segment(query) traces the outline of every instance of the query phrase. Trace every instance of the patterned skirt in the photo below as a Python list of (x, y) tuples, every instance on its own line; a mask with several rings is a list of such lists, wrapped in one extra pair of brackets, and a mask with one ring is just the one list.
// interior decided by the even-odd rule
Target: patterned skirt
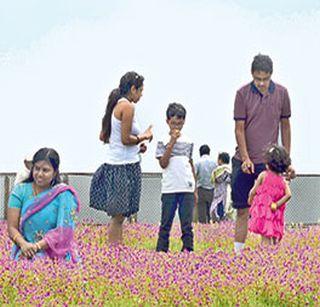
[(102, 164), (94, 174), (91, 182), (90, 193), (90, 207), (104, 211), (110, 216), (121, 215), (127, 217), (137, 212), (138, 212), (141, 192), (141, 172), (140, 163), (118, 165)]

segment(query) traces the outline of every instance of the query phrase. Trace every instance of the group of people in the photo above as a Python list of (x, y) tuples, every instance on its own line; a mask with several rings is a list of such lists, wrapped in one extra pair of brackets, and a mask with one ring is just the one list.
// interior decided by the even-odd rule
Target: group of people
[[(205, 222), (213, 216), (220, 220), (224, 217), (226, 188), (226, 184), (231, 181), (232, 203), (237, 212), (235, 231), (235, 250), (238, 254), (244, 246), (248, 229), (263, 236), (263, 242), (272, 243), (278, 242), (283, 236), (285, 206), (291, 195), (289, 185), (282, 175), (286, 172), (288, 178), (294, 178), (294, 170), (291, 165), (290, 155), (290, 102), (287, 90), (272, 81), (273, 63), (269, 56), (259, 54), (253, 59), (251, 71), (254, 80), (237, 91), (234, 108), (235, 132), (237, 147), (233, 159), (231, 175), (228, 166), (230, 159), (228, 153), (220, 153), (217, 166), (206, 158), (209, 148), (203, 147), (199, 150), (204, 163), (193, 165), (193, 143), (183, 132), (187, 111), (181, 103), (170, 103), (166, 110), (166, 120), (169, 132), (157, 141), (156, 156), (162, 169), (161, 206), (161, 218), (156, 251), (165, 252), (169, 251), (169, 237), (175, 214), (177, 209), (181, 226), (182, 251), (194, 251), (194, 242), (192, 222), (195, 201), (198, 205), (199, 221)], [(152, 125), (142, 131), (136, 118), (135, 105), (143, 94), (144, 78), (136, 72), (128, 72), (121, 78), (119, 86), (110, 93), (102, 123), (102, 128), (99, 138), (106, 146), (105, 163), (100, 166), (93, 176), (90, 188), (90, 207), (106, 212), (111, 218), (108, 236), (110, 243), (121, 243), (123, 239), (123, 223), (126, 218), (138, 212), (141, 192), (141, 178), (140, 155), (147, 151), (147, 142), (151, 142), (153, 138)], [(7, 217), (9, 235), (14, 243), (12, 255), (16, 260), (24, 257), (30, 259), (40, 255), (77, 261), (78, 257), (74, 242), (74, 228), (76, 216), (79, 209), (79, 201), (76, 193), (71, 187), (61, 183), (59, 172), (59, 157), (55, 150), (48, 148), (42, 148), (33, 156), (29, 178), (14, 187), (9, 200)], [(199, 175), (207, 171), (201, 166), (211, 168), (210, 177), (201, 182)], [(277, 145), (279, 131), (281, 127), (282, 146)]]
[(230, 157), (228, 153), (222, 152), (218, 154), (217, 163), (210, 157), (210, 147), (207, 145), (203, 145), (199, 148), (200, 158), (195, 164), (196, 185), (196, 189), (195, 193), (196, 197), (196, 201), (194, 211), (194, 221), (197, 222), (206, 224), (211, 222), (221, 221), (227, 218), (227, 211), (229, 210), (227, 202), (228, 186), (231, 181), (231, 172), (229, 167)]

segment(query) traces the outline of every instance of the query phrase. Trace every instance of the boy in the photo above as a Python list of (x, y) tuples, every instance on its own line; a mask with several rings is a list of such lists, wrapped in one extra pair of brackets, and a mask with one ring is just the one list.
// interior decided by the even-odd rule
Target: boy
[(211, 180), (215, 187), (214, 190), (214, 194), (213, 199), (210, 210), (212, 221), (220, 221), (225, 218), (226, 210), (227, 188), (228, 184), (230, 184), (231, 180), (231, 172), (228, 166), (230, 160), (229, 153), (223, 152), (218, 154), (218, 167), (215, 168), (212, 173)]
[(176, 210), (178, 208), (179, 217), (181, 225), (182, 237), (181, 237), (183, 244), (182, 251), (193, 251), (193, 235), (192, 222), (194, 202), (195, 179), (192, 158), (193, 144), (181, 131), (185, 122), (186, 112), (185, 108), (181, 104), (175, 103), (170, 103), (166, 112), (166, 121), (170, 130), (169, 134), (164, 139), (159, 141), (157, 145), (156, 156), (163, 171), (161, 195), (162, 206), (161, 215), (161, 222), (157, 244), (156, 251), (160, 251), (167, 252), (169, 247), (169, 237)]

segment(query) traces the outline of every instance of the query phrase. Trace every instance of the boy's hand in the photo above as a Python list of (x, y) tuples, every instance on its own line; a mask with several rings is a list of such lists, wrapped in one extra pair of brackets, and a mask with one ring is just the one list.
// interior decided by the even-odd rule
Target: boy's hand
[(181, 133), (179, 129), (172, 129), (170, 133), (171, 137), (171, 142), (175, 143), (179, 137), (180, 137)]

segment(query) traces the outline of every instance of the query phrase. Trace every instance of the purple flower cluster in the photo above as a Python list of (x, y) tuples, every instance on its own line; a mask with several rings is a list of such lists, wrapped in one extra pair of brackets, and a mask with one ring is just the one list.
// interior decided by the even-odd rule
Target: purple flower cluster
[(288, 228), (280, 245), (261, 249), (258, 236), (250, 235), (247, 241), (246, 248), (241, 256), (236, 256), (233, 251), (233, 237), (234, 225), (230, 222), (211, 225), (195, 225), (195, 253), (179, 252), (181, 245), (179, 225), (174, 225), (171, 234), (171, 253), (155, 253), (155, 248), (158, 230), (157, 225), (137, 224), (125, 224), (125, 245), (107, 245), (107, 226), (79, 225), (76, 234), (80, 254), (82, 261), (78, 264), (54, 262), (49, 259), (38, 259), (34, 262), (26, 261), (13, 262), (9, 257), (11, 245), (4, 222), (0, 222), (0, 304), (65, 305), (79, 304), (92, 305), (152, 305), (156, 304), (167, 305), (246, 305), (250, 306), (277, 305), (311, 305), (316, 306), (320, 304), (320, 226)]

